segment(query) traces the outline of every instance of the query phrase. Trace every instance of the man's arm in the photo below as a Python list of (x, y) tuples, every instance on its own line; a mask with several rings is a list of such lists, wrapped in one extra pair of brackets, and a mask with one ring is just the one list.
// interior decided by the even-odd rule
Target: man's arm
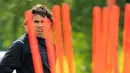
[(15, 41), (9, 48), (9, 49), (5, 55), (4, 56), (0, 63), (0, 73), (12, 73), (14, 69), (20, 68), (21, 64), (22, 66), (23, 56), (23, 47), (21, 42), (17, 41)]

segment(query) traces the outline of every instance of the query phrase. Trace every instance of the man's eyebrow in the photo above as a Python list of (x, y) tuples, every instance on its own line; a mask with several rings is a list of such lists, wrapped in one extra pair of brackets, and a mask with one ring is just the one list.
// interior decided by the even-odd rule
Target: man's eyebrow
[(38, 20), (33, 20), (36, 21), (40, 21)]

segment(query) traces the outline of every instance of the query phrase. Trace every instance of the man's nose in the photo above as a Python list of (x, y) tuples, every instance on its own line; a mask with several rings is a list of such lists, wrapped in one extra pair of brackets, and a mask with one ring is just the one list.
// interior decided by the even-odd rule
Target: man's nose
[(43, 23), (40, 23), (36, 26), (39, 27), (43, 27)]

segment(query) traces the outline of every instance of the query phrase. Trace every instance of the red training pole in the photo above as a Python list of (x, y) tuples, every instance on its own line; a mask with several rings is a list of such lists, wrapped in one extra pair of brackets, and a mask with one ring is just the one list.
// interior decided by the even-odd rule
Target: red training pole
[(52, 24), (48, 18), (44, 18), (43, 21), (43, 26), (44, 26), (43, 30), (46, 44), (48, 57), (49, 64), (51, 73), (56, 73), (56, 56), (54, 46), (52, 33), (52, 29), (51, 24)]
[(63, 3), (61, 9), (62, 13), (61, 11), (62, 15), (62, 22), (63, 26), (64, 38), (64, 45), (66, 53), (66, 55), (68, 63), (69, 73), (75, 73), (74, 64), (74, 58), (72, 46), (72, 38), (71, 31), (70, 18), (70, 12), (69, 5), (65, 3)]
[(31, 47), (30, 50), (31, 48), (32, 57), (34, 68), (35, 73), (44, 73), (43, 70), (41, 59), (39, 52), (37, 38), (36, 37), (36, 33), (34, 31), (33, 21), (31, 20), (33, 20), (31, 10), (30, 12), (29, 10), (25, 12), (25, 17), (27, 29), (28, 33), (30, 46)]
[(102, 69), (104, 70), (104, 73), (106, 73), (107, 69), (107, 61), (106, 63), (107, 59), (107, 53), (108, 39), (108, 7), (104, 7), (102, 11), (102, 24), (101, 28), (102, 26), (101, 31), (101, 47), (102, 53), (102, 57), (103, 61), (102, 59), (103, 67)]
[(124, 21), (124, 25), (123, 38), (123, 54), (124, 58), (123, 67), (123, 73), (130, 73), (130, 4), (126, 4), (125, 7)]
[(98, 72), (103, 73), (105, 73), (103, 67), (104, 67), (103, 64), (102, 60), (104, 59), (101, 60), (102, 56), (101, 52), (102, 54), (101, 50), (102, 52), (101, 47), (101, 8), (97, 6), (96, 5), (93, 9), (93, 18), (92, 33), (92, 73), (100, 73)]
[(107, 6), (109, 6), (116, 5), (116, 0), (107, 0)]
[(60, 7), (57, 5), (56, 5), (52, 7), (53, 21), (54, 29), (54, 33), (56, 41), (56, 48), (59, 59), (60, 68), (58, 69), (60, 69), (60, 73), (64, 73), (65, 72), (64, 69), (64, 55), (63, 44), (62, 40), (63, 42), (62, 36), (62, 32), (60, 20)]
[(118, 73), (118, 60), (117, 62), (118, 56), (117, 50), (118, 48), (118, 30), (119, 22), (120, 12), (120, 8), (118, 6), (114, 5), (110, 8), (109, 7), (110, 12), (109, 10), (109, 27), (108, 25), (109, 29), (109, 36), (108, 34), (109, 38), (107, 39), (109, 39), (108, 44), (108, 46), (107, 53), (108, 51), (107, 55), (107, 59), (108, 69), (108, 73)]

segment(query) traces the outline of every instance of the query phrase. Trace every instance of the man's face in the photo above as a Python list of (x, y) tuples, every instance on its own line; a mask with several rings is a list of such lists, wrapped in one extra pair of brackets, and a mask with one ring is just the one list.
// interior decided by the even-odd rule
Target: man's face
[(44, 38), (42, 37), (44, 37), (43, 30), (44, 26), (43, 25), (43, 21), (45, 17), (43, 17), (37, 14), (34, 14), (33, 17), (34, 30), (35, 30), (37, 38), (38, 37)]

